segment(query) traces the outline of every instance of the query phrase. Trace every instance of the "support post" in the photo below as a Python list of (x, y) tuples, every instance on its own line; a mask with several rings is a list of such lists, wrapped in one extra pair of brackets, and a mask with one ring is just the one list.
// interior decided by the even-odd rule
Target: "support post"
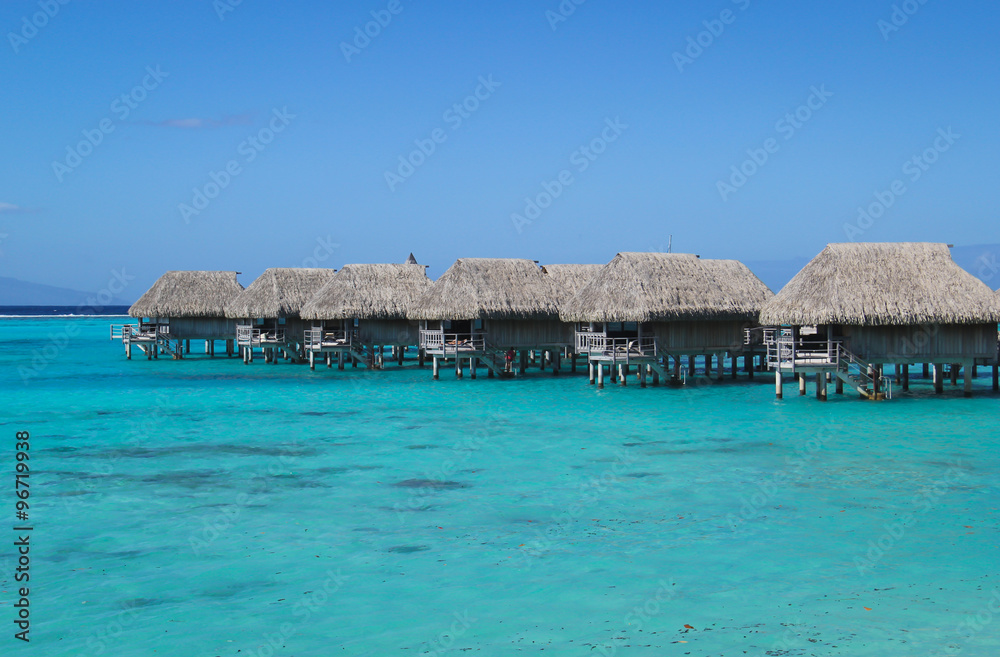
[(799, 374), (798, 377), (799, 388), (799, 392), (800, 396), (806, 395), (806, 374)]
[(603, 363), (597, 362), (596, 366), (597, 370), (597, 389), (604, 389), (604, 368)]
[(461, 363), (461, 359), (456, 353), (455, 364), (455, 374), (457, 379), (461, 379), (463, 377), (463, 373)]
[(418, 348), (418, 367), (423, 368), (425, 365), (425, 358), (426, 356), (424, 348)]
[(561, 353), (557, 351), (552, 352), (552, 374), (555, 376), (559, 374), (560, 367), (561, 361)]
[(439, 380), (439, 361), (437, 356), (433, 356), (433, 380)]
[(470, 374), (470, 378), (474, 380), (477, 378), (477, 361), (478, 359), (474, 357), (470, 357), (469, 362)]
[[(679, 383), (681, 379), (681, 356), (675, 356), (674, 359), (673, 378), (675, 383)], [(691, 376), (693, 376), (694, 366), (694, 356), (689, 356), (689, 372)]]
[(527, 368), (528, 360), (528, 354), (526, 350), (522, 350), (518, 353), (520, 354), (519, 367), (519, 374), (524, 374)]
[(315, 353), (314, 351), (310, 349), (309, 354), (309, 362), (310, 370), (315, 370), (315, 360), (314, 362)]
[(1000, 365), (994, 364), (992, 368), (992, 388), (994, 392), (1000, 391)]
[(325, 362), (326, 366), (328, 369), (332, 368), (333, 360), (332, 353), (328, 352), (325, 355)]
[(944, 364), (940, 363), (934, 363), (934, 388), (936, 394), (943, 394), (944, 367)]
[(970, 362), (966, 362), (964, 369), (964, 397), (972, 397), (974, 372), (974, 365)]
[(929, 367), (928, 363), (923, 363), (922, 366), (922, 378), (926, 379), (930, 377), (929, 368)]
[(783, 399), (783, 389), (782, 374), (780, 369), (775, 369), (775, 393), (777, 399)]
[(827, 401), (827, 381), (825, 373), (816, 373), (816, 396), (819, 401)]
[(844, 391), (844, 382), (840, 377), (838, 372), (835, 378), (835, 391), (837, 395), (842, 395)]
[(589, 384), (594, 384), (595, 382), (596, 375), (594, 362), (588, 358), (588, 368)]
[(950, 365), (951, 383), (953, 386), (957, 386), (958, 382), (960, 366), (961, 365), (953, 363)]
[(734, 354), (732, 355), (731, 370), (731, 379), (737, 379), (738, 365), (738, 357)]
[(646, 380), (647, 374), (647, 366), (641, 364), (638, 368), (639, 370), (640, 388), (646, 388), (647, 386)]
[(909, 391), (909, 378), (910, 368), (909, 364), (901, 364), (902, 372), (902, 391)]
[(571, 373), (576, 373), (577, 371), (577, 360), (578, 356), (575, 353), (571, 355)]
[[(696, 369), (695, 365), (696, 361), (696, 357), (692, 355), (688, 357), (688, 377), (694, 377)], [(679, 380), (679, 356), (677, 366), (675, 373), (675, 378)]]
[(627, 377), (624, 370), (625, 366), (621, 364), (618, 365), (618, 370), (617, 375), (618, 373), (619, 384), (623, 387), (627, 385)]

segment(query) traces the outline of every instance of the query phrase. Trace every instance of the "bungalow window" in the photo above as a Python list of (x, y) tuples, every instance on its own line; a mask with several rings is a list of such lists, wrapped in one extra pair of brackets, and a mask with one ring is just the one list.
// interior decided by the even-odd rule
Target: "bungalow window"
[(481, 319), (476, 319), (474, 322), (474, 330), (479, 331), (483, 330), (483, 320)]
[(286, 323), (286, 318), (282, 316), (278, 318), (278, 324), (281, 325), (285, 325)]

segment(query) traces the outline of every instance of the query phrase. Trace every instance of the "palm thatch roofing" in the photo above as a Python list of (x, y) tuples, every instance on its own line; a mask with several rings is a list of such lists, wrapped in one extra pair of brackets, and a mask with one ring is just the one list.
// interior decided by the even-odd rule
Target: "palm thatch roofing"
[(986, 285), (958, 266), (953, 260), (947, 244), (927, 243), (838, 243), (829, 245), (800, 271), (763, 309), (760, 320), (767, 325), (803, 325), (826, 324), (860, 325), (982, 324), (1000, 322), (1000, 298)]
[(415, 319), (440, 320), (507, 319), (557, 319), (556, 289), (533, 260), (524, 259), (464, 258), (456, 261), (419, 299), (411, 315)]
[(560, 312), (561, 319), (570, 322), (645, 322), (691, 320), (756, 320), (761, 307), (774, 294), (744, 264), (731, 260), (704, 260), (690, 254), (656, 253), (619, 253), (592, 278)]
[(172, 318), (199, 317), (223, 317), (226, 304), (243, 292), (244, 288), (237, 282), (237, 271), (168, 271), (157, 280), (128, 310), (130, 317)]
[(302, 308), (318, 290), (330, 280), (337, 270), (320, 268), (270, 268), (262, 274), (237, 297), (230, 302), (225, 309), (226, 317), (235, 319), (293, 317), (297, 316)]
[(557, 297), (557, 303), (561, 310), (605, 265), (595, 264), (552, 264), (542, 266), (543, 273), (547, 275), (554, 287)]
[(410, 264), (347, 264), (323, 286), (302, 309), (300, 315), (304, 319), (370, 319), (389, 320), (406, 319), (422, 293), (426, 292), (433, 284), (426, 274), (426, 265)]

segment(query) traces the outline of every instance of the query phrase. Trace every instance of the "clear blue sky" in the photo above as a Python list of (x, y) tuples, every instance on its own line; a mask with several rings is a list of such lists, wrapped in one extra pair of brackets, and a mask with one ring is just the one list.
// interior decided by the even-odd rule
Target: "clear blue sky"
[[(237, 269), (245, 285), (267, 266), (301, 266), (328, 237), (338, 245), (321, 265), (403, 260), (411, 250), (437, 276), (458, 256), (525, 257), (547, 262), (606, 262), (618, 251), (664, 249), (672, 233), (675, 250), (751, 261), (815, 255), (827, 242), (925, 240), (969, 245), (1000, 242), (995, 176), (1000, 148), (1000, 8), (994, 3), (911, 0), (905, 24), (890, 32), (894, 1), (761, 2), (750, 0), (689, 3), (584, 1), (564, 21), (554, 22), (559, 1), (479, 3), (454, 1), (284, 2), (245, 0), (220, 17), (221, 1), (43, 3), (55, 16), (42, 16), (38, 0), (0, 3), (3, 155), (0, 165), (0, 276), (87, 290), (103, 288), (114, 269), (136, 276), (131, 299), (167, 269)], [(541, 214), (517, 231), (511, 218), (565, 170), (571, 181)], [(184, 218), (182, 208), (232, 160), (239, 171), (199, 214)], [(385, 172), (398, 174), (399, 160), (436, 135), (441, 141), (409, 177), (389, 185)], [(876, 191), (893, 204), (858, 235), (845, 235), (844, 223), (858, 224), (858, 207), (876, 203)], [(733, 192), (719, 191), (751, 149), (769, 158)], [(381, 11), (392, 20), (347, 58), (343, 47)], [(67, 150), (111, 127), (77, 162)], [(702, 51), (679, 66), (676, 58), (701, 34)], [(782, 118), (812, 101), (797, 128)], [(906, 161), (928, 150), (935, 161), (917, 168)], [(262, 131), (273, 140), (256, 148), (247, 141)], [(600, 155), (573, 154), (596, 139)], [(958, 138), (936, 139), (949, 126)], [(464, 118), (449, 108), (467, 102)], [(275, 109), (295, 116), (272, 121)], [(833, 94), (820, 103), (813, 88)]]

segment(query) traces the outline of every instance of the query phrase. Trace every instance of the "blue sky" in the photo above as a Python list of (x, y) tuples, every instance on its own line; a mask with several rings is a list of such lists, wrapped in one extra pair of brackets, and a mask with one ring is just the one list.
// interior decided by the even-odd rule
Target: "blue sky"
[[(999, 243), (995, 181), (999, 145), (1000, 11), (995, 3), (856, 1), (789, 2), (613, 3), (605, 0), (474, 3), (453, 1), (289, 2), (192, 0), (161, 3), (9, 0), (0, 4), (4, 158), (0, 158), (0, 276), (95, 291), (121, 269), (136, 277), (123, 297), (134, 298), (167, 269), (236, 269), (245, 285), (266, 267), (402, 261), (411, 250), (437, 277), (457, 256), (524, 257), (547, 262), (607, 262), (619, 251), (665, 250), (671, 234), (674, 250), (751, 261), (810, 257), (835, 241), (939, 241), (962, 245)], [(214, 197), (199, 205), (195, 190)]]

